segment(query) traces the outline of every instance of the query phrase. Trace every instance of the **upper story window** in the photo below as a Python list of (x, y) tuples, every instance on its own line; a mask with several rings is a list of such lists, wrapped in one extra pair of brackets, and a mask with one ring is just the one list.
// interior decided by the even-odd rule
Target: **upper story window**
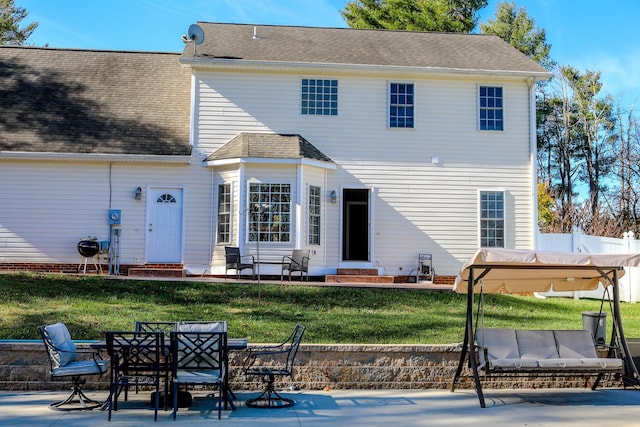
[(231, 242), (231, 185), (227, 183), (218, 186), (218, 224), (217, 241), (221, 244), (226, 244)]
[(309, 224), (308, 241), (310, 245), (320, 245), (320, 231), (321, 209), (321, 187), (311, 185), (309, 188), (308, 211), (309, 218), (308, 219)]
[(249, 188), (249, 204), (248, 211), (250, 212), (249, 219), (249, 241), (254, 242), (260, 239), (260, 242), (289, 242), (291, 237), (291, 184), (274, 184), (250, 183)]
[(313, 115), (336, 116), (338, 112), (338, 81), (327, 79), (305, 79), (301, 80), (301, 114), (306, 115)]
[(504, 126), (503, 113), (503, 89), (500, 87), (489, 87), (481, 86), (479, 89), (479, 118), (480, 130), (489, 130), (502, 131)]
[(504, 215), (504, 193), (500, 191), (480, 191), (480, 216), (479, 220), (480, 224), (480, 247), (504, 247), (505, 224)]
[(414, 84), (408, 83), (390, 83), (389, 94), (390, 94), (389, 105), (389, 127), (394, 128), (414, 128)]

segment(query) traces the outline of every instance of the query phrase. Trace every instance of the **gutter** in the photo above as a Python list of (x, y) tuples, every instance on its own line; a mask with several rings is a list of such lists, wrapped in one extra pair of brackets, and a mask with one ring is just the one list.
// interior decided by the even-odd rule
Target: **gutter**
[(470, 75), (505, 76), (523, 78), (535, 78), (543, 80), (548, 79), (553, 75), (547, 71), (526, 71), (504, 70), (472, 69), (466, 69), (434, 67), (393, 66), (379, 65), (355, 64), (325, 63), (295, 62), (273, 61), (245, 60), (218, 58), (189, 58), (181, 57), (179, 60), (180, 64), (196, 69), (215, 70), (249, 70), (253, 71), (264, 70), (287, 72), (285, 71), (303, 71), (316, 72), (320, 70), (330, 72), (362, 74), (362, 73), (387, 75), (390, 73), (444, 75)]
[(304, 158), (287, 159), (283, 158), (261, 158), (249, 157), (243, 158), (237, 157), (239, 158), (234, 158), (214, 160), (208, 160), (204, 161), (204, 166), (212, 167), (245, 164), (274, 164), (281, 165), (285, 164), (294, 165), (300, 165), (311, 166), (326, 169), (335, 170), (337, 165), (333, 162), (328, 162), (319, 160)]
[(84, 161), (107, 162), (117, 161), (119, 162), (142, 163), (191, 164), (191, 155), (180, 156), (178, 155), (167, 155), (119, 154), (71, 153), (39, 152), (34, 153), (30, 152), (20, 152), (0, 151), (0, 160), (30, 160), (53, 161)]

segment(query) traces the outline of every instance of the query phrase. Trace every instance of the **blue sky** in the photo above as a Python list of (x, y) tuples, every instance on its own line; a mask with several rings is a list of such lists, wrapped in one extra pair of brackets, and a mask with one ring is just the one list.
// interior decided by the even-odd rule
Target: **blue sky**
[[(26, 8), (30, 15), (23, 23), (38, 21), (39, 26), (30, 39), (30, 43), (40, 46), (47, 44), (51, 47), (179, 52), (184, 48), (180, 36), (185, 33), (189, 25), (198, 21), (261, 24), (273, 24), (336, 27), (347, 27), (340, 14), (347, 0), (56, 0), (15, 0), (16, 5)], [(552, 45), (551, 55), (560, 65), (572, 65), (583, 71), (588, 69), (602, 71), (605, 92), (630, 105), (640, 98), (640, 27), (637, 22), (640, 11), (640, 0), (517, 0), (516, 5), (526, 8), (528, 14), (534, 18), (538, 27), (546, 30), (548, 42)], [(494, 17), (496, 6), (504, 0), (489, 0), (489, 6), (482, 11), (481, 22)]]

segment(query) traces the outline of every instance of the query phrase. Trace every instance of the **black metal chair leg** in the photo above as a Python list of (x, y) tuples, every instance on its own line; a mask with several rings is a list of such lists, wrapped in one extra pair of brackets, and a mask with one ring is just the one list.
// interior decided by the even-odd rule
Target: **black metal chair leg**
[(258, 408), (284, 408), (294, 406), (294, 400), (281, 396), (275, 389), (274, 385), (275, 379), (273, 374), (269, 372), (266, 388), (258, 397), (246, 400), (246, 406)]
[(85, 395), (81, 387), (82, 381), (77, 377), (72, 377), (73, 384), (71, 394), (65, 399), (58, 402), (54, 402), (49, 405), (50, 409), (60, 411), (90, 410), (97, 408), (102, 406), (104, 402), (94, 400)]

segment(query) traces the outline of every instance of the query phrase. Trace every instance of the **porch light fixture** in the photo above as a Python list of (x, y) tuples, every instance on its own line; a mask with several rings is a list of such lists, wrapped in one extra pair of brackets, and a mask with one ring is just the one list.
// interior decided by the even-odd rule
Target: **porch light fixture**
[(332, 190), (330, 193), (330, 199), (331, 203), (337, 203), (337, 194), (335, 190)]
[(135, 200), (141, 200), (142, 194), (142, 189), (141, 187), (137, 187), (135, 190), (134, 195)]

